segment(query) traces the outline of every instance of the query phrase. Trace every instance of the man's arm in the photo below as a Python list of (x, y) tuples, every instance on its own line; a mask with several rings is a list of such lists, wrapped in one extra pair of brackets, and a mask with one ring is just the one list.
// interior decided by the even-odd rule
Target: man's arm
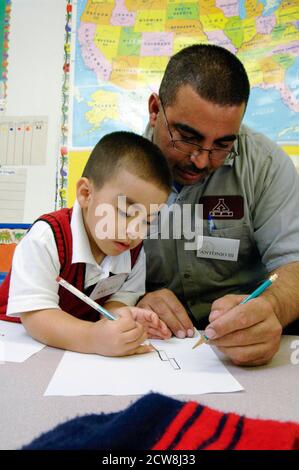
[(299, 261), (282, 266), (274, 271), (279, 276), (276, 282), (271, 287), (271, 289), (266, 290), (263, 295), (270, 302), (275, 313), (283, 328), (284, 327), (295, 320), (299, 318)]

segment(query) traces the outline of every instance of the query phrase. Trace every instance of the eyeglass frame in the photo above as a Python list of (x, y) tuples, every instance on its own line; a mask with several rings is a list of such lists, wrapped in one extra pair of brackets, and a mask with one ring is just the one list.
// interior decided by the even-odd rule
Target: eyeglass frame
[[(216, 150), (220, 150), (222, 151), (226, 149), (215, 148), (209, 149), (204, 148), (199, 145), (189, 141), (182, 139), (174, 139), (170, 127), (162, 100), (158, 95), (159, 102), (160, 102), (167, 128), (172, 146), (175, 150), (181, 153), (190, 157), (197, 151), (196, 149), (191, 152), (185, 152), (175, 146), (175, 142), (183, 142), (197, 148), (199, 152), (203, 151), (207, 151), (209, 160), (212, 160), (220, 162), (228, 162), (234, 160), (235, 157), (238, 156), (238, 153), (232, 149), (228, 151), (227, 155), (223, 158), (216, 158), (212, 156), (212, 152)], [(238, 135), (236, 139), (238, 139)]]

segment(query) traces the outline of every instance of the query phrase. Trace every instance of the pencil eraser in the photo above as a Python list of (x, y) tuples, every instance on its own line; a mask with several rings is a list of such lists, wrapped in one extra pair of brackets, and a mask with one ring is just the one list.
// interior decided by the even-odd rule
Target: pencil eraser
[(57, 282), (59, 283), (62, 278), (59, 276), (57, 276), (56, 279)]

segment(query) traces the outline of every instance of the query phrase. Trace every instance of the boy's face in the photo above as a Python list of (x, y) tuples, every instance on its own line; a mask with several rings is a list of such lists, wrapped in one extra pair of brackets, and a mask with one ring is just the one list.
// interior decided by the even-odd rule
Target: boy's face
[(96, 189), (91, 180), (81, 177), (77, 184), (77, 198), (82, 210), (84, 223), (90, 243), (92, 252), (98, 263), (105, 255), (116, 256), (138, 245), (146, 234), (149, 224), (156, 216), (160, 205), (167, 201), (168, 193), (152, 182), (144, 180), (126, 170), (121, 170), (100, 189)]

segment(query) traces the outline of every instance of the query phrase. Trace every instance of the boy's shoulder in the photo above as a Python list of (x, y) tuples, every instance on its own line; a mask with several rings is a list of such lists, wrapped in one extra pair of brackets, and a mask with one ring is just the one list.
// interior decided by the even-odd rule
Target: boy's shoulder
[(74, 208), (62, 208), (62, 209), (41, 215), (34, 223), (35, 223), (41, 220), (45, 221), (51, 224), (55, 221), (62, 223), (70, 223), (72, 215), (73, 209)]

